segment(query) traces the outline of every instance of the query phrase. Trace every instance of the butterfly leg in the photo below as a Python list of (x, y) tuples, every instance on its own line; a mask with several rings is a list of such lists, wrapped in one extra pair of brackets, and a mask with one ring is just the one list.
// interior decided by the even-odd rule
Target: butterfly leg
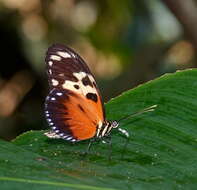
[(123, 150), (121, 153), (121, 159), (125, 158), (124, 157), (124, 155), (126, 152), (127, 147), (130, 141), (130, 137), (126, 138), (126, 141), (125, 142), (122, 150)]
[(94, 139), (90, 139), (86, 150), (84, 154), (86, 156), (90, 151), (90, 149), (94, 141)]
[(126, 137), (126, 140), (124, 146), (122, 150), (123, 150), (121, 154), (121, 159), (125, 158), (124, 157), (124, 155), (126, 151), (126, 149), (128, 145), (130, 140), (130, 136), (128, 132), (129, 131), (124, 130), (126, 129), (118, 128), (118, 131)]
[(111, 160), (112, 150), (112, 145), (111, 136), (105, 136), (104, 138), (106, 139), (102, 139), (101, 142), (105, 144), (108, 144), (109, 146), (109, 153), (108, 160), (110, 161)]

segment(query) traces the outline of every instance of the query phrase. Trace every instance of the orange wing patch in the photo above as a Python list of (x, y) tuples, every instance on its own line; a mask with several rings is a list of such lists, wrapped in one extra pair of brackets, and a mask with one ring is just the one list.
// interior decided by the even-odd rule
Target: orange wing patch
[(95, 136), (97, 128), (98, 123), (103, 123), (104, 118), (103, 117), (102, 105), (99, 97), (97, 102), (95, 102), (90, 99), (88, 99), (78, 94), (74, 94), (74, 96), (69, 96), (69, 100), (63, 103), (67, 109), (67, 114), (65, 115), (65, 119), (70, 118), (69, 120), (65, 120), (66, 124), (71, 132), (74, 138), (78, 140), (83, 140), (91, 138)]
[[(87, 139), (91, 138), (95, 136), (97, 131), (97, 126), (101, 126), (104, 121), (104, 116), (102, 104), (99, 96), (95, 94), (94, 98), (90, 97), (86, 97), (82, 95), (69, 90), (65, 90), (61, 91), (61, 93), (59, 89), (54, 89), (53, 88), (46, 99), (46, 105), (45, 103), (46, 109), (45, 114), (48, 122), (54, 132), (54, 134), (46, 135), (50, 137), (52, 135), (55, 139), (57, 135), (53, 135), (58, 133), (59, 137), (57, 138), (62, 138), (73, 142)], [(96, 96), (96, 101), (94, 100)]]

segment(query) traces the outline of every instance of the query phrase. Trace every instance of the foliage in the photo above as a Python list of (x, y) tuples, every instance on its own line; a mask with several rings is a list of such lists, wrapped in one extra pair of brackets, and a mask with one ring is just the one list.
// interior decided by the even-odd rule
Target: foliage
[(118, 119), (146, 107), (156, 104), (158, 105), (157, 109), (153, 112), (146, 113), (136, 117), (128, 119), (121, 123), (121, 127), (127, 129), (131, 136), (129, 142), (125, 145), (126, 139), (114, 130), (112, 134), (112, 152), (110, 161), (109, 159), (109, 144), (95, 143), (88, 155), (84, 156), (84, 152), (87, 146), (87, 141), (74, 145), (62, 140), (49, 139), (43, 135), (43, 131), (31, 131), (23, 134), (16, 138), (12, 143), (1, 141), (0, 146), (1, 150), (0, 155), (1, 160), (0, 165), (0, 177), (1, 189), (20, 189), (24, 188), (33, 189), (96, 189), (183, 189), (195, 189), (197, 182), (197, 154), (196, 150), (197, 144), (197, 79), (197, 70), (194, 69), (165, 75), (160, 78), (123, 93), (122, 95), (111, 100), (106, 106), (107, 115), (108, 119)]

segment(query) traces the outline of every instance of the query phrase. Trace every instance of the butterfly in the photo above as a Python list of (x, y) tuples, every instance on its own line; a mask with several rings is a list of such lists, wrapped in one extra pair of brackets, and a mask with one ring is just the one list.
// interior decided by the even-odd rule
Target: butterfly
[(48, 124), (52, 129), (44, 134), (50, 138), (60, 138), (72, 142), (76, 142), (94, 138), (100, 139), (109, 136), (112, 129), (118, 128), (119, 131), (128, 137), (129, 135), (126, 130), (119, 128), (119, 122), (106, 120), (104, 105), (94, 77), (84, 60), (73, 50), (70, 48), (61, 44), (55, 44), (48, 48), (45, 59), (50, 91), (45, 102), (45, 114)]

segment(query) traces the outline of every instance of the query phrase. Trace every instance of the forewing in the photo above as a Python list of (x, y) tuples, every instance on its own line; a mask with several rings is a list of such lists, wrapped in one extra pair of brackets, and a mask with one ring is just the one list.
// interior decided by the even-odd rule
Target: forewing
[(87, 85), (94, 86), (97, 88), (95, 80), (88, 67), (81, 57), (75, 52), (71, 49), (61, 44), (54, 44), (48, 49), (45, 61), (47, 66), (47, 71), (49, 82), (50, 87), (53, 88), (63, 88), (69, 88), (65, 86), (65, 82), (69, 81), (77, 83), (79, 81), (79, 77), (81, 79), (85, 78), (86, 76), (86, 80), (84, 79), (84, 84)]
[[(72, 139), (82, 140), (93, 137), (93, 133), (95, 135), (97, 126), (104, 121), (105, 116), (102, 102), (101, 97), (94, 78), (85, 62), (83, 60), (78, 54), (71, 49), (63, 45), (59, 44), (55, 44), (48, 49), (46, 59), (48, 79), (49, 79), (50, 93), (46, 100), (46, 116), (50, 125), (54, 131), (62, 136), (66, 135), (65, 139), (69, 140)], [(81, 112), (85, 109), (85, 113)]]

